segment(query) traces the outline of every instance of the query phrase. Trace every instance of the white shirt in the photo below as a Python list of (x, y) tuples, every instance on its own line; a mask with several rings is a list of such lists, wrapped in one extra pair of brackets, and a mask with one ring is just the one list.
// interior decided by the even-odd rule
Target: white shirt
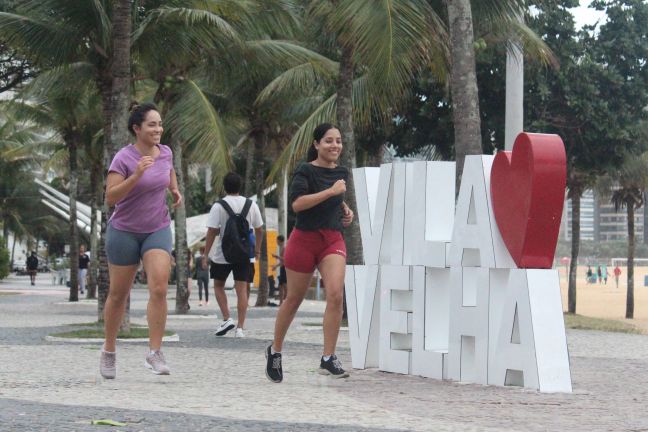
[[(208, 216), (206, 224), (208, 228), (216, 228), (220, 229), (224, 227), (229, 217), (228, 213), (225, 210), (217, 201), (212, 207)], [(209, 253), (209, 257), (212, 262), (220, 264), (228, 264), (223, 255), (221, 236), (217, 236)], [(258, 205), (253, 201), (246, 218), (251, 228), (258, 228), (264, 225)], [(228, 195), (223, 198), (231, 208), (234, 213), (240, 213), (245, 205), (246, 198), (242, 196)]]

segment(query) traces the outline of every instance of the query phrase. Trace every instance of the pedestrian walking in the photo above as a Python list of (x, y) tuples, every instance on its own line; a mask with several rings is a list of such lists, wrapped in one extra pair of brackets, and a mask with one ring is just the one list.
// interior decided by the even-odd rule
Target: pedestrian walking
[(598, 283), (601, 284), (602, 282), (602, 269), (600, 265), (599, 265), (597, 269), (597, 271)]
[[(213, 205), (207, 218), (206, 250), (211, 252), (210, 276), (214, 281), (215, 296), (223, 318), (215, 332), (215, 336), (223, 336), (236, 327), (235, 337), (244, 337), (244, 327), (248, 303), (247, 286), (250, 275), (250, 241), (249, 228), (253, 228), (255, 232), (255, 257), (260, 258), (263, 222), (259, 208), (256, 203), (240, 195), (242, 184), (241, 178), (238, 174), (231, 172), (224, 177), (223, 183), (226, 196)], [(237, 298), (237, 325), (231, 318), (225, 289), (225, 283), (230, 273), (233, 273)], [(215, 240), (217, 245), (211, 249)], [(207, 257), (202, 260), (207, 264)]]
[(104, 310), (105, 330), (105, 342), (101, 351), (100, 370), (102, 376), (109, 379), (116, 377), (116, 338), (134, 279), (141, 261), (146, 273), (150, 297), (147, 308), (147, 318), (149, 329), (149, 351), (144, 360), (145, 366), (155, 374), (168, 375), (170, 370), (160, 349), (167, 317), (167, 290), (171, 263), (172, 241), (169, 210), (166, 201), (168, 188), (173, 198), (173, 208), (178, 207), (183, 199), (178, 187), (171, 148), (160, 143), (163, 130), (161, 116), (153, 103), (132, 106), (127, 128), (136, 138), (135, 144), (129, 144), (117, 153), (111, 163), (106, 182), (106, 200), (109, 206), (116, 207), (107, 227), (106, 251), (109, 267), (110, 287)]
[(278, 284), (280, 306), (282, 304), (286, 296), (286, 269), (284, 264), (285, 252), (285, 238), (282, 234), (277, 237), (277, 253), (272, 255), (276, 258), (277, 262), (273, 268), (274, 269), (278, 268)]
[(90, 259), (85, 250), (85, 245), (80, 245), (79, 251), (78, 270), (78, 274), (79, 286), (80, 294), (84, 294), (86, 287), (86, 282), (87, 272), (89, 268)]
[(616, 285), (616, 288), (620, 287), (619, 286), (619, 278), (621, 274), (621, 270), (619, 266), (617, 265), (614, 269), (613, 271)]
[(296, 215), (296, 224), (288, 240), (284, 256), (287, 278), (287, 295), (276, 316), (274, 340), (266, 349), (266, 377), (275, 383), (283, 380), (282, 358), (282, 347), (287, 332), (310, 284), (315, 268), (319, 270), (326, 282), (326, 307), (323, 321), (324, 347), (318, 372), (338, 378), (349, 377), (335, 354), (343, 310), (343, 291), (346, 262), (346, 246), (341, 231), (353, 220), (353, 213), (344, 202), (344, 197), (349, 171), (337, 163), (343, 148), (340, 131), (332, 124), (321, 124), (314, 130), (314, 140), (308, 152), (307, 163), (301, 164), (295, 172), (291, 181), (289, 202)]
[(28, 258), (27, 256), (26, 265), (27, 272), (30, 277), (31, 286), (35, 285), (36, 276), (39, 262), (35, 252), (33, 250)]
[[(207, 256), (205, 251), (205, 247), (203, 246), (199, 248), (200, 254), (196, 260), (196, 269), (195, 276), (197, 281), (199, 293), (199, 306), (208, 305), (209, 303), (209, 271), (208, 264), (202, 260)], [(204, 292), (204, 296), (205, 298), (203, 303), (203, 290)]]

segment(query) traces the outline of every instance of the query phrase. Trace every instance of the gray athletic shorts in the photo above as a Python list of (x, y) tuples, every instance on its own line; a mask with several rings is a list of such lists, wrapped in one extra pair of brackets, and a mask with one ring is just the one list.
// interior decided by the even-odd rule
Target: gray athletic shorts
[(152, 233), (135, 233), (116, 229), (109, 223), (107, 228), (106, 241), (106, 251), (108, 262), (113, 265), (126, 266), (139, 264), (141, 259), (147, 250), (158, 249), (164, 250), (171, 255), (172, 249), (172, 238), (170, 226), (161, 229)]

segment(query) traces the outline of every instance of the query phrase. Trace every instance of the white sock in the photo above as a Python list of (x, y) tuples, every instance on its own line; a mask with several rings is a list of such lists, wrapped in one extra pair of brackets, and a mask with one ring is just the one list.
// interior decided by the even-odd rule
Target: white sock
[(279, 351), (275, 351), (272, 345), (271, 347), (271, 353), (272, 355), (277, 354), (281, 354), (281, 352)]
[(323, 360), (326, 362), (327, 361), (331, 358), (331, 355), (326, 355), (328, 356), (323, 356)]
[(157, 350), (150, 350), (149, 355), (154, 355), (156, 351)]

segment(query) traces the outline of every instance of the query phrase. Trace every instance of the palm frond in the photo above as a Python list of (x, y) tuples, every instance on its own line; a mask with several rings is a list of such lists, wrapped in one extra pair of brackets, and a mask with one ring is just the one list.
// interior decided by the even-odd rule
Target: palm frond
[(175, 55), (197, 55), (204, 54), (205, 49), (211, 47), (218, 47), (222, 49), (240, 41), (240, 35), (233, 26), (220, 16), (207, 10), (184, 8), (161, 7), (150, 12), (145, 19), (135, 30), (132, 37), (132, 45), (141, 53), (158, 54), (158, 57), (163, 58), (173, 51)]
[(513, 47), (511, 44), (512, 39), (521, 41), (524, 51), (530, 59), (539, 61), (542, 63), (550, 65), (555, 68), (559, 66), (558, 61), (551, 49), (538, 35), (523, 22), (516, 18), (514, 19), (505, 16), (496, 18), (491, 21), (482, 21), (482, 30), (484, 33), (484, 37), (491, 40), (495, 43), (505, 43), (510, 51)]
[(0, 36), (6, 44), (28, 54), (35, 64), (62, 64), (76, 60), (80, 56), (81, 49), (78, 40), (78, 33), (72, 28), (54, 24), (48, 21), (43, 21), (27, 16), (23, 16), (4, 12), (0, 12)]
[[(321, 85), (330, 85), (337, 71), (327, 70), (318, 67), (310, 62), (306, 62), (291, 68), (281, 73), (268, 84), (259, 94), (254, 104), (261, 104), (269, 102), (275, 102), (279, 100), (292, 100), (295, 95), (306, 94)], [(322, 70), (324, 74), (320, 73)]]
[(281, 153), (273, 165), (267, 180), (268, 186), (276, 181), (276, 176), (285, 169), (292, 170), (298, 160), (303, 158), (312, 142), (313, 130), (320, 124), (324, 122), (334, 122), (336, 114), (336, 105), (337, 95), (335, 94), (324, 101), (300, 126), (288, 144)]
[(411, 81), (413, 73), (430, 62), (430, 56), (446, 38), (446, 28), (427, 0), (384, 0), (380, 1), (370, 0), (347, 0), (340, 3), (334, 13), (334, 29), (340, 36), (341, 42), (353, 47), (357, 64), (365, 65), (372, 76), (372, 80), (400, 89), (407, 87)]
[(225, 173), (232, 169), (233, 165), (225, 136), (224, 127), (219, 115), (199, 86), (192, 80), (187, 80), (177, 88), (178, 97), (170, 108), (165, 122), (170, 128), (175, 140), (179, 139), (186, 143), (187, 154), (192, 160), (210, 163), (216, 173)]
[(263, 65), (267, 68), (283, 70), (308, 62), (310, 62), (315, 65), (323, 72), (333, 73), (337, 68), (337, 63), (318, 53), (298, 44), (295, 41), (271, 39), (262, 39), (244, 42), (249, 57), (258, 65)]

